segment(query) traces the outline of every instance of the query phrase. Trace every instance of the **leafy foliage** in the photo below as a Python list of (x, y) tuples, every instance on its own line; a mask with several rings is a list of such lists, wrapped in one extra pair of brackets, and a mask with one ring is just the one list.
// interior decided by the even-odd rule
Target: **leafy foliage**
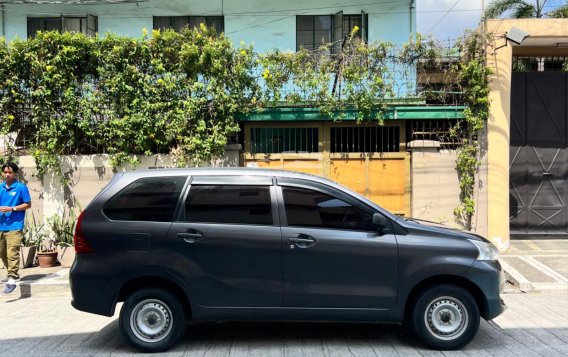
[(136, 155), (161, 153), (173, 155), (178, 167), (221, 156), (229, 137), (239, 131), (235, 115), (279, 105), (316, 106), (324, 117), (341, 119), (347, 111), (354, 112), (359, 123), (365, 120), (382, 120), (389, 101), (399, 98), (395, 87), (405, 80), (400, 73), (411, 73), (404, 84), (412, 90), (416, 84), (417, 67), (425, 71), (444, 72), (445, 82), (434, 91), (425, 91), (425, 100), (434, 93), (437, 101), (457, 100), (467, 105), (466, 120), (455, 127), (454, 136), (463, 141), (457, 164), (460, 180), (462, 205), (456, 209), (456, 214), (468, 227), (474, 210), (473, 187), (477, 166), (477, 133), (487, 119), (488, 105), (487, 71), (481, 59), (479, 41), (471, 40), (462, 44), (460, 61), (447, 65), (447, 55), (432, 38), (417, 36), (399, 50), (393, 44), (382, 42), (367, 44), (356, 38), (359, 30), (356, 26), (343, 42), (338, 53), (332, 53), (330, 45), (311, 51), (303, 50), (293, 53), (276, 50), (258, 54), (242, 42), (237, 48), (222, 34), (202, 26), (195, 29), (153, 31), (151, 39), (144, 33), (138, 40), (109, 34), (101, 38), (93, 38), (75, 33), (46, 32), (28, 40), (0, 41), (0, 135), (17, 132), (35, 157), (39, 174), (54, 170), (64, 181), (58, 161), (58, 155), (104, 153), (111, 154), (113, 165), (136, 161)]
[(102, 39), (90, 38), (80, 34), (47, 32), (25, 41), (18, 40), (0, 45), (0, 111), (2, 118), (0, 133), (19, 131), (26, 133), (41, 175), (48, 167), (59, 171), (57, 155), (81, 153), (87, 151), (112, 154), (117, 164), (136, 154), (167, 153), (176, 148), (182, 164), (189, 160), (197, 162), (221, 154), (230, 135), (239, 130), (234, 118), (237, 112), (247, 112), (256, 106), (259, 87), (253, 75), (254, 62), (252, 48), (245, 47), (235, 50), (227, 38), (218, 35), (212, 30), (203, 27), (194, 30), (154, 32), (152, 40), (145, 38), (135, 39), (108, 35)]
[(511, 12), (511, 18), (540, 18), (544, 17), (557, 18), (566, 18), (568, 15), (568, 5), (563, 5), (553, 10), (545, 12), (547, 0), (537, 0), (533, 1), (517, 0), (493, 0), (486, 9), (484, 14), (486, 18), (497, 18), (507, 13)]
[(490, 72), (485, 65), (482, 50), (483, 42), (481, 36), (476, 33), (464, 38), (463, 45), (464, 52), (463, 59), (459, 64), (459, 84), (463, 91), (463, 100), (466, 107), (464, 114), (465, 120), (454, 127), (454, 135), (461, 138), (462, 144), (458, 149), (458, 156), (456, 162), (456, 168), (458, 172), (461, 204), (454, 211), (455, 218), (467, 229), (471, 229), (471, 221), (475, 210), (474, 191), (476, 174), (480, 165), (478, 157), (479, 151), (479, 133), (484, 127), (489, 115), (489, 87), (488, 76)]

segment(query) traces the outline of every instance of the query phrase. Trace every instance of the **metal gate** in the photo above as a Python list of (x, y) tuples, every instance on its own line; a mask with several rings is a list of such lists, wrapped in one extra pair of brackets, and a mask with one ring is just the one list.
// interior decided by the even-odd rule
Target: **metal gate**
[(340, 123), (318, 122), (301, 122), (285, 123), (264, 122), (262, 123), (245, 123), (245, 147), (244, 162), (245, 166), (264, 167), (304, 172), (328, 178), (344, 185), (360, 193), (396, 214), (410, 216), (410, 156), (405, 150), (405, 127), (403, 122), (394, 123), (390, 122), (383, 126), (374, 123), (356, 124), (352, 122)]
[(556, 72), (514, 72), (512, 79), (511, 99), (510, 158), (510, 233), (512, 238), (521, 238), (533, 235), (568, 235), (568, 219), (567, 204), (568, 200), (567, 167), (567, 136), (568, 74)]

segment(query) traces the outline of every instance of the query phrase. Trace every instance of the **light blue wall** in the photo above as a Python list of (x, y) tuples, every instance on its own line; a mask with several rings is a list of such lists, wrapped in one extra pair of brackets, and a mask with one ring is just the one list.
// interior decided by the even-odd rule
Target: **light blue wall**
[[(27, 17), (41, 17), (67, 15), (85, 15), (89, 13), (98, 17), (99, 36), (109, 32), (132, 37), (140, 37), (144, 28), (151, 34), (153, 23), (153, 16), (223, 15), (225, 23), (225, 34), (237, 45), (241, 42), (254, 45), (255, 51), (260, 52), (276, 48), (285, 51), (296, 51), (296, 15), (330, 15), (341, 11), (345, 14), (361, 14), (361, 10), (367, 13), (369, 26), (368, 33), (370, 42), (381, 40), (399, 44), (407, 42), (413, 27), (411, 23), (415, 17), (410, 14), (410, 0), (379, 0), (374, 2), (366, 0), (339, 1), (335, 0), (149, 0), (134, 4), (76, 5), (4, 5), (4, 26), (6, 39), (27, 38)], [(396, 96), (404, 96), (414, 92), (415, 72), (412, 68), (402, 71), (398, 70), (394, 77)]]
[(295, 50), (295, 15), (312, 15), (333, 14), (341, 10), (346, 14), (360, 14), (362, 10), (369, 14), (369, 41), (382, 40), (398, 43), (402, 43), (408, 40), (411, 28), (410, 0), (391, 1), (380, 0), (371, 5), (369, 0), (359, 0), (344, 2), (333, 0), (206, 0), (151, 0), (133, 4), (77, 5), (4, 5), (5, 35), (8, 40), (27, 37), (27, 16), (36, 16), (83, 15), (89, 13), (99, 17), (99, 33), (111, 32), (127, 36), (140, 37), (143, 27), (150, 31), (153, 25), (152, 16), (199, 15), (225, 15), (225, 33), (236, 43), (243, 41), (248, 44), (254, 43), (256, 50), (260, 52), (268, 49)]

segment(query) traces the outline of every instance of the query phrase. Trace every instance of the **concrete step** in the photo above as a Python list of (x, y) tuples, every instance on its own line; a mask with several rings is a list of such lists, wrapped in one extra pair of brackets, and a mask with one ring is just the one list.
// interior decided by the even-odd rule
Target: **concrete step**
[[(3, 297), (12, 299), (15, 298), (40, 297), (71, 297), (68, 277), (69, 275), (69, 268), (63, 268), (59, 267), (47, 268), (33, 267), (20, 270), (20, 280), (16, 282), (17, 288), (13, 293)], [(4, 278), (6, 271), (4, 270), (2, 278)], [(3, 290), (4, 284), (1, 285)]]

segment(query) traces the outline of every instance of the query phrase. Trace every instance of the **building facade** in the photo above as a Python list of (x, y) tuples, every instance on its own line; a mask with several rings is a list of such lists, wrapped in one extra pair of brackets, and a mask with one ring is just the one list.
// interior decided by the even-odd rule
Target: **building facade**
[[(405, 78), (395, 78), (395, 98), (391, 98), (383, 126), (371, 120), (357, 125), (355, 113), (349, 113), (339, 122), (321, 115), (316, 108), (283, 106), (240, 117), (241, 133), (237, 143), (242, 147), (239, 164), (243, 166), (276, 168), (302, 171), (330, 178), (359, 192), (399, 215), (412, 216), (449, 223), (453, 222), (453, 208), (459, 204), (459, 193), (453, 146), (440, 143), (433, 133), (448, 132), (448, 122), (463, 118), (463, 108), (457, 106), (429, 105), (416, 95), (416, 77)], [(415, 0), (369, 2), (360, 0), (344, 3), (330, 0), (290, 1), (211, 0), (206, 2), (197, 0), (30, 0), (26, 1), (4, 1), (0, 6), (0, 32), (8, 41), (33, 37), (37, 31), (76, 31), (91, 36), (109, 33), (138, 38), (145, 32), (152, 37), (152, 29), (192, 27), (203, 23), (223, 33), (235, 43), (253, 44), (256, 52), (271, 50), (294, 51), (303, 48), (312, 49), (331, 42), (330, 52), (337, 51), (337, 45), (356, 25), (360, 30), (357, 35), (369, 43), (380, 40), (400, 45), (409, 41), (415, 33), (416, 15)], [(486, 234), (486, 219), (480, 206), (473, 228), (481, 234)]]

